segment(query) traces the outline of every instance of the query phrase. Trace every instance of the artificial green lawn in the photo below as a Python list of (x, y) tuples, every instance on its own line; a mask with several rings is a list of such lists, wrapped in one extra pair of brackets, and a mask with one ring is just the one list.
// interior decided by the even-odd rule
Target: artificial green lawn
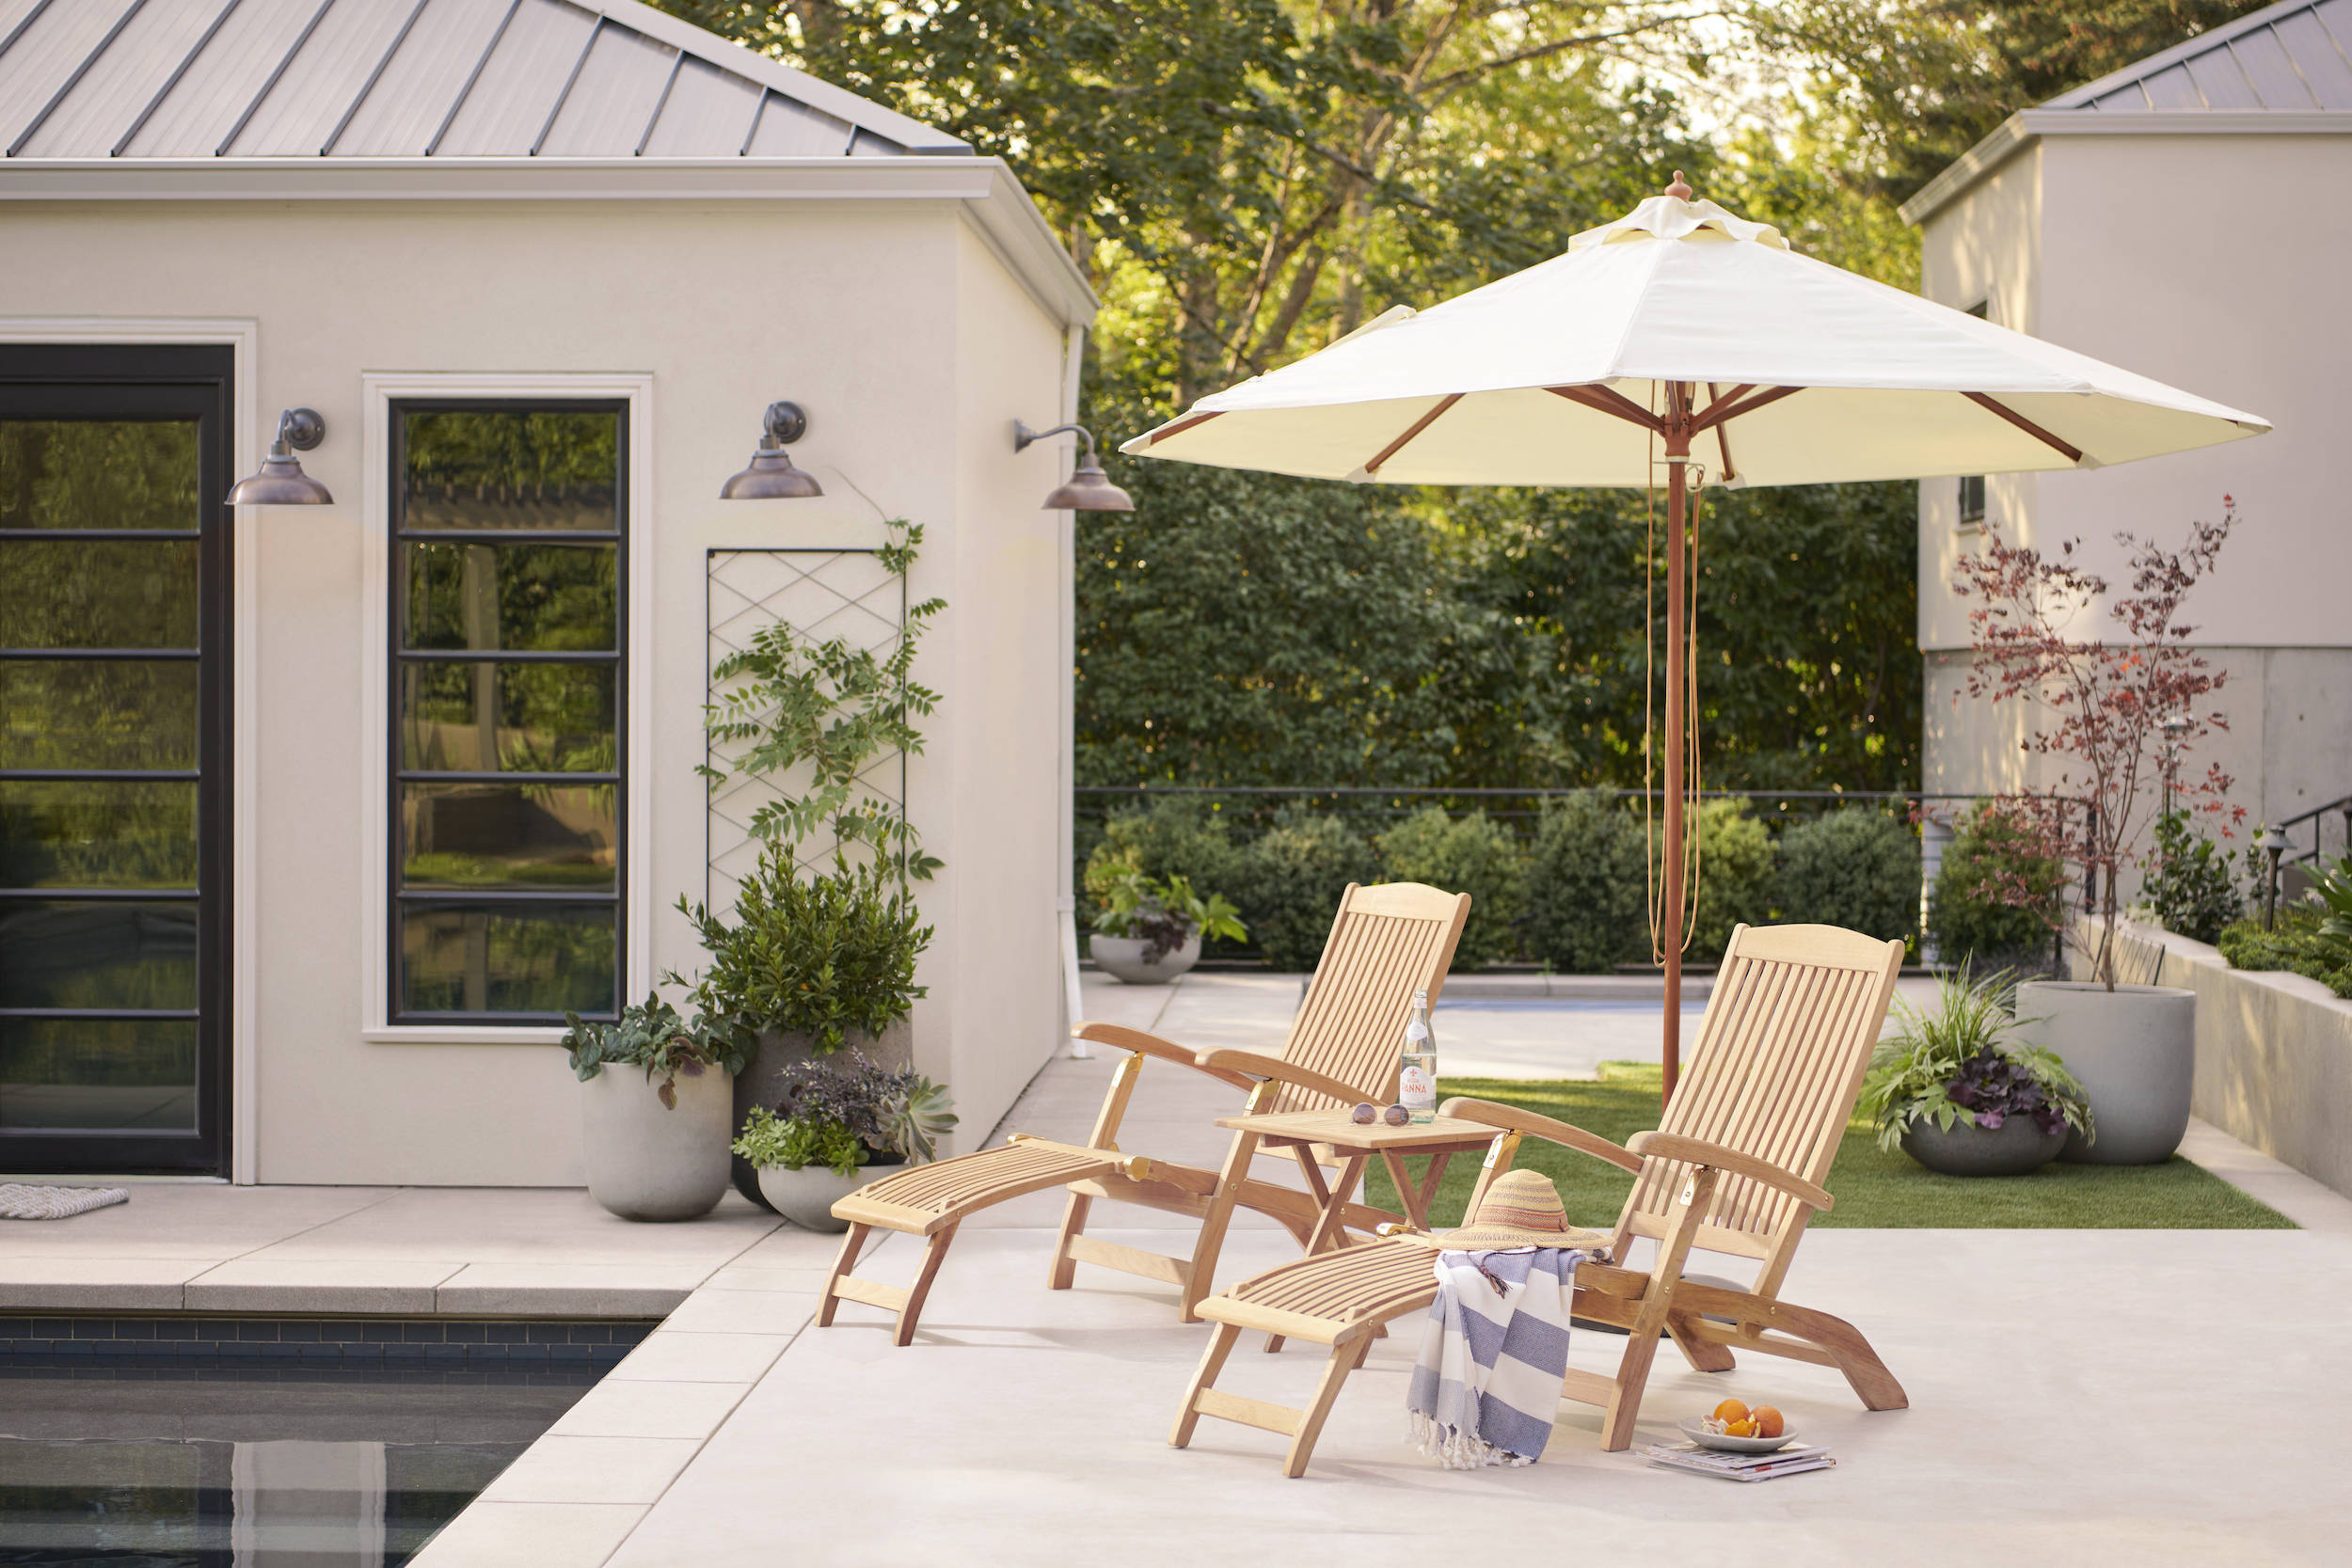
[[(1813, 1218), (1813, 1227), (1966, 1228), (2294, 1228), (2282, 1215), (2178, 1155), (2156, 1166), (2124, 1167), (2054, 1163), (2028, 1176), (1998, 1179), (1948, 1177), (1929, 1171), (1899, 1151), (1881, 1152), (1865, 1123), (1850, 1126), (1827, 1183), (1836, 1208)], [(1598, 1080), (1529, 1081), (1448, 1078), (1439, 1096), (1471, 1096), (1534, 1110), (1618, 1142), (1659, 1124), (1660, 1069), (1651, 1064), (1602, 1063)], [(1629, 1172), (1532, 1136), (1520, 1143), (1514, 1164), (1554, 1178), (1571, 1224), (1603, 1229), (1613, 1223), (1632, 1184)], [(1457, 1155), (1445, 1175), (1431, 1214), (1434, 1225), (1455, 1225), (1477, 1176), (1477, 1160)], [(1376, 1161), (1367, 1173), (1366, 1196), (1375, 1206), (1397, 1209), (1391, 1185)], [(1407, 1168), (1417, 1178), (1423, 1164), (1415, 1158)]]

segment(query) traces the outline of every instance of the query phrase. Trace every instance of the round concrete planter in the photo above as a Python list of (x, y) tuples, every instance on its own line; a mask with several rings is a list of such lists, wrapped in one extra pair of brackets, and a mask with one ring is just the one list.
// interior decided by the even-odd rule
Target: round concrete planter
[(1200, 960), (1202, 940), (1197, 931), (1180, 947), (1164, 954), (1157, 961), (1147, 962), (1143, 955), (1148, 944), (1145, 939), (1094, 935), (1090, 941), (1090, 955), (1096, 965), (1126, 984), (1142, 985), (1167, 984), (1187, 972)]
[(1929, 1121), (1916, 1122), (1905, 1132), (1900, 1142), (1904, 1151), (1927, 1168), (1943, 1174), (1963, 1177), (2004, 1177), (2029, 1174), (2056, 1158), (2067, 1140), (2066, 1129), (2045, 1133), (2031, 1117), (2010, 1116), (1996, 1129), (1990, 1130), (1961, 1121), (1945, 1130)]
[(591, 1196), (606, 1210), (627, 1220), (664, 1222), (691, 1219), (710, 1212), (727, 1187), (730, 1093), (728, 1075), (714, 1069), (675, 1078), (676, 1106), (665, 1107), (641, 1067), (608, 1066), (580, 1085), (584, 1154)]
[(2172, 1155), (2185, 1134), (2189, 1117), (2194, 1063), (2195, 992), (2184, 989), (2120, 985), (2112, 993), (2094, 982), (2034, 982), (2018, 989), (2019, 1037), (2055, 1052), (2084, 1086), (2093, 1118), (2095, 1140), (2071, 1134), (2059, 1158), (2072, 1162), (2109, 1164), (2149, 1164)]
[(781, 1167), (762, 1167), (757, 1170), (757, 1184), (768, 1207), (798, 1227), (815, 1231), (838, 1233), (848, 1230), (848, 1222), (834, 1218), (831, 1212), (834, 1203), (869, 1182), (904, 1166), (900, 1164), (862, 1165), (850, 1177), (841, 1177), (828, 1167), (812, 1164), (794, 1171)]
[[(782, 1097), (784, 1073), (792, 1064), (819, 1058), (812, 1049), (812, 1037), (799, 1033), (763, 1032), (754, 1059), (735, 1080), (733, 1095), (733, 1128), (739, 1132), (755, 1105), (774, 1108)], [(912, 1030), (909, 1022), (900, 1020), (878, 1036), (850, 1036), (843, 1050), (858, 1049), (886, 1069), (898, 1070), (912, 1066)], [(731, 1157), (731, 1179), (738, 1192), (760, 1208), (777, 1212), (763, 1193), (758, 1169), (739, 1157)]]

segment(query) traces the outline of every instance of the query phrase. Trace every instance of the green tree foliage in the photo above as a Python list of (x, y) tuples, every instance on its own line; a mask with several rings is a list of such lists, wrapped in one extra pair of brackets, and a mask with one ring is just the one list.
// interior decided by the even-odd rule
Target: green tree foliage
[(1589, 790), (1549, 801), (1528, 853), (1523, 897), (1528, 950), (1539, 962), (1564, 973), (1606, 973), (1616, 965), (1648, 958), (1644, 839), (1638, 818), (1606, 792)]
[(1524, 878), (1519, 847), (1510, 832), (1479, 810), (1457, 816), (1433, 805), (1389, 828), (1375, 841), (1388, 880), (1418, 882), (1471, 895), (1472, 906), (1451, 967), (1459, 973), (1513, 958), (1520, 945), (1517, 924)]
[(1744, 800), (1705, 800), (1692, 821), (1699, 847), (1698, 893), (1689, 915), (1688, 960), (1708, 965), (1719, 961), (1738, 924), (1761, 925), (1770, 922), (1774, 867), (1773, 847), (1764, 825), (1751, 815)]
[(1256, 840), (1238, 867), (1242, 881), (1231, 897), (1246, 917), (1263, 956), (1274, 970), (1311, 971), (1321, 955), (1343, 889), (1349, 882), (1367, 883), (1376, 880), (1377, 867), (1371, 847), (1336, 816), (1298, 814), (1286, 816)]
[(2185, 809), (2162, 814), (2153, 829), (2154, 847), (2143, 879), (2141, 895), (2164, 928), (2203, 942), (2216, 942), (2224, 927), (2238, 918), (2245, 909), (2228, 856), (2215, 841), (2194, 832)]
[(1834, 925), (1884, 940), (1911, 940), (1917, 932), (1920, 898), (1920, 857), (1917, 838), (1909, 825), (1880, 810), (1842, 808), (1788, 829), (1779, 839), (1774, 900), (1780, 922)]
[[(1983, 802), (1963, 816), (1943, 854), (1930, 895), (1926, 930), (1940, 961), (1949, 964), (1972, 962), (1979, 968), (2006, 967), (2041, 969), (2046, 965), (2064, 873), (2060, 862), (2032, 855), (2026, 827), (1993, 802)], [(2017, 889), (2032, 894), (2032, 901), (2024, 905), (2004, 900)]]

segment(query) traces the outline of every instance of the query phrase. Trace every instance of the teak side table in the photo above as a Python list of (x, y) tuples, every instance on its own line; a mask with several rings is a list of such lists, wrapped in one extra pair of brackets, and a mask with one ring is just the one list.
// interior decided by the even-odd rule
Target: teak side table
[[(1355, 1123), (1344, 1109), (1236, 1116), (1217, 1119), (1216, 1126), (1253, 1135), (1262, 1148), (1293, 1150), (1322, 1211), (1304, 1249), (1311, 1255), (1346, 1243), (1343, 1220), (1350, 1196), (1372, 1157), (1381, 1157), (1405, 1209), (1403, 1219), (1418, 1229), (1428, 1229), (1427, 1208), (1454, 1154), (1488, 1149), (1500, 1135), (1496, 1128), (1465, 1119), (1438, 1117), (1429, 1122), (1398, 1126)], [(1337, 1180), (1326, 1183), (1314, 1148), (1323, 1145), (1341, 1159)], [(1430, 1164), (1418, 1186), (1408, 1179), (1402, 1161), (1406, 1154), (1429, 1154)]]

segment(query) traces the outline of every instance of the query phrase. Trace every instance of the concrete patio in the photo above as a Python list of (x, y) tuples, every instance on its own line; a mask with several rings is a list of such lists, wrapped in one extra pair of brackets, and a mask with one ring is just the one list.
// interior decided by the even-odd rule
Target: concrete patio
[[(1057, 1195), (1009, 1204), (968, 1224), (937, 1284), (915, 1344), (894, 1351), (881, 1313), (849, 1303), (832, 1330), (807, 1327), (835, 1238), (796, 1230), (733, 1200), (692, 1225), (644, 1227), (609, 1219), (578, 1191), (251, 1189), (141, 1184), (131, 1205), (62, 1223), (0, 1227), (0, 1308), (656, 1316), (667, 1320), (416, 1560), (421, 1568), (653, 1568), (778, 1559), (797, 1564), (1201, 1563), (1273, 1549), (1398, 1564), (1552, 1536), (1564, 1550), (1672, 1561), (2002, 1562), (2026, 1554), (2087, 1564), (2334, 1562), (2352, 1515), (2337, 1469), (2327, 1391), (2352, 1384), (2352, 1349), (2325, 1332), (2352, 1286), (2352, 1203), (2201, 1125), (2189, 1152), (2307, 1227), (2266, 1232), (1823, 1230), (1807, 1239), (1787, 1294), (1862, 1326), (1911, 1393), (1912, 1410), (1867, 1415), (1829, 1371), (1759, 1357), (1712, 1378), (1662, 1356), (1645, 1408), (1645, 1437), (1727, 1394), (1771, 1401), (1841, 1456), (1838, 1469), (1747, 1489), (1597, 1451), (1597, 1412), (1566, 1405), (1544, 1464), (1525, 1469), (1451, 1475), (1403, 1444), (1400, 1402), (1416, 1337), (1410, 1326), (1379, 1345), (1335, 1411), (1306, 1480), (1282, 1481), (1274, 1436), (1210, 1421), (1184, 1453), (1164, 1440), (1205, 1331), (1177, 1324), (1166, 1287), (1090, 1269), (1065, 1293), (1042, 1288)], [(1562, 1075), (1584, 1061), (1643, 1054), (1631, 1012), (1465, 1006), (1439, 1013), (1451, 1069)], [(1296, 998), (1296, 979), (1200, 974), (1163, 991), (1089, 986), (1089, 1010), (1200, 1044), (1272, 1044)], [(1227, 1090), (1157, 1067), (1146, 1072), (1122, 1143), (1176, 1157), (1214, 1157)], [(1000, 1128), (1082, 1137), (1111, 1060), (1056, 1060)], [(1246, 1348), (1223, 1381), (1235, 1392), (1295, 1402), (1321, 1360), (1311, 1346), (1268, 1358)], [(1268, 1224), (1241, 1224), (1227, 1249), (1227, 1278), (1290, 1256), (1290, 1241)], [(1172, 1248), (1164, 1215), (1114, 1209), (1106, 1239)], [(863, 1273), (903, 1278), (916, 1248), (894, 1237)], [(1574, 1362), (1598, 1370), (1623, 1341), (1580, 1333)]]

